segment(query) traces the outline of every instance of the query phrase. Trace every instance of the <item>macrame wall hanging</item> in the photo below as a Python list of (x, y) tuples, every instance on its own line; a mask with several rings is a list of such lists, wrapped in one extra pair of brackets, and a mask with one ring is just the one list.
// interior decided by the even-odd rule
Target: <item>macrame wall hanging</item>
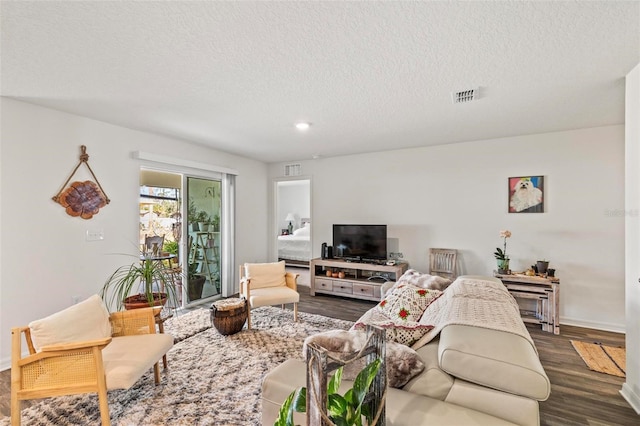
[[(110, 202), (109, 198), (105, 194), (99, 182), (88, 163), (89, 156), (86, 152), (86, 146), (82, 145), (81, 150), (80, 161), (64, 184), (56, 196), (52, 197), (53, 201), (61, 204), (69, 215), (75, 217), (79, 216), (83, 219), (91, 219), (100, 209)], [(71, 183), (67, 188), (67, 185), (77, 170), (84, 163), (93, 177), (95, 183), (89, 180), (82, 182), (78, 181)]]

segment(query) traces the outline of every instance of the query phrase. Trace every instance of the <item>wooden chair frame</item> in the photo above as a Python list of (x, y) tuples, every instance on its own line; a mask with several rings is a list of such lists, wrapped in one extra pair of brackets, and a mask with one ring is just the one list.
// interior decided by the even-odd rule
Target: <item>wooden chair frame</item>
[(452, 280), (454, 280), (457, 276), (457, 250), (453, 249), (431, 248), (429, 251), (429, 275), (435, 275)]
[[(102, 349), (110, 343), (113, 337), (156, 333), (155, 314), (162, 308), (145, 308), (112, 313), (110, 319), (112, 330), (112, 337), (80, 342), (65, 343), (43, 346), (37, 353), (33, 344), (29, 327), (12, 327), (11, 403), (11, 425), (17, 426), (21, 425), (21, 401), (30, 399), (96, 392), (98, 396), (102, 425), (109, 426), (110, 422), (107, 394), (107, 387), (102, 354)], [(156, 385), (160, 383), (159, 362), (154, 364), (154, 377)], [(30, 354), (22, 358), (22, 338), (23, 334)]]
[[(244, 265), (240, 265), (239, 269), (240, 285), (240, 295), (246, 298), (248, 304), (247, 321), (247, 329), (251, 329), (251, 305), (250, 301), (251, 287), (251, 279), (246, 276)], [(285, 272), (285, 278), (286, 286), (297, 292), (297, 279), (300, 275), (295, 273)], [(294, 321), (298, 322), (298, 308), (297, 303), (293, 303)], [(284, 309), (284, 303), (280, 306)]]

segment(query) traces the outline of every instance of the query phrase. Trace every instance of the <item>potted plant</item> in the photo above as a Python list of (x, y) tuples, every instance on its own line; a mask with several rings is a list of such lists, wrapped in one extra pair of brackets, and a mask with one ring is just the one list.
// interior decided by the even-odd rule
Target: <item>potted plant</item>
[(144, 258), (129, 265), (121, 266), (107, 279), (101, 291), (101, 297), (111, 306), (116, 305), (119, 311), (123, 308), (132, 309), (153, 306), (164, 306), (169, 299), (174, 303), (178, 301), (175, 283), (171, 271), (162, 261)]
[[(346, 391), (343, 396), (338, 393), (342, 377), (343, 367), (338, 368), (330, 380), (327, 387), (327, 405), (328, 417), (337, 425), (352, 426), (363, 425), (362, 416), (366, 417), (369, 425), (373, 420), (375, 413), (369, 413), (364, 402), (365, 397), (381, 365), (381, 360), (378, 358), (364, 367), (355, 378), (353, 388)], [(290, 394), (281, 407), (278, 418), (273, 426), (294, 426), (293, 417), (293, 411), (306, 413), (306, 400), (307, 390), (305, 386), (297, 389)]]
[(540, 274), (544, 274), (547, 273), (549, 263), (550, 262), (543, 259), (544, 260), (538, 260), (536, 264), (537, 268), (537, 272)]
[(204, 211), (200, 210), (202, 211), (198, 211), (197, 216), (197, 221), (199, 226), (200, 232), (207, 232), (208, 230), (208, 226), (210, 218), (208, 214)]
[(494, 255), (497, 261), (498, 273), (501, 274), (509, 274), (509, 262), (510, 260), (507, 254), (507, 247), (506, 240), (511, 237), (511, 232), (508, 230), (501, 230), (500, 233), (500, 237), (503, 238), (503, 249), (498, 247), (494, 253)]
[(202, 291), (206, 280), (205, 276), (197, 273), (198, 263), (190, 263), (188, 267), (187, 276), (189, 301), (200, 299), (202, 296)]

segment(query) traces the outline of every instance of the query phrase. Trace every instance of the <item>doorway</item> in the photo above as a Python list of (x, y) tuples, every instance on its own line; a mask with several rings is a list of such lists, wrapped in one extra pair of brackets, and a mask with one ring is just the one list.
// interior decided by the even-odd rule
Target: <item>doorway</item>
[(297, 179), (275, 180), (275, 209), (276, 251), (278, 260), (284, 260), (287, 267), (294, 268), (308, 268), (312, 255), (311, 182), (311, 178), (297, 178)]

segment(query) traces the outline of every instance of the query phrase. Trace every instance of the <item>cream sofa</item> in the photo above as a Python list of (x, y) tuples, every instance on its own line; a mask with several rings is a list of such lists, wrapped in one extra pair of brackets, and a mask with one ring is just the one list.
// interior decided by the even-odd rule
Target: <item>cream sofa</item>
[[(439, 334), (426, 344), (415, 350), (425, 365), (425, 369), (400, 389), (388, 388), (386, 408), (387, 425), (399, 426), (434, 425), (512, 425), (535, 426), (540, 424), (538, 401), (545, 401), (550, 393), (550, 382), (539, 360), (536, 349), (529, 337), (492, 328), (490, 324), (469, 325), (460, 320), (459, 324), (445, 322), (434, 329)], [(267, 374), (262, 384), (262, 425), (272, 425), (285, 398), (297, 387), (306, 386), (305, 364), (299, 360), (288, 360)], [(500, 295), (504, 287), (500, 281), (492, 277), (465, 276), (457, 278), (448, 294), (458, 291), (456, 299), (467, 303), (467, 294), (460, 294), (460, 279), (467, 285), (472, 284), (479, 289), (487, 289)], [(507, 315), (506, 321), (521, 322), (516, 303), (516, 310), (511, 306), (505, 306), (504, 312), (497, 315)], [(304, 415), (297, 414), (296, 422), (304, 424)], [(495, 304), (489, 304), (490, 309), (496, 309)], [(510, 305), (509, 299), (505, 296), (506, 305)], [(485, 303), (480, 296), (479, 305)], [(348, 381), (344, 385), (352, 387)]]
[[(21, 400), (93, 392), (98, 393), (102, 425), (107, 426), (111, 423), (107, 400), (107, 389), (128, 389), (153, 366), (156, 385), (160, 382), (159, 361), (173, 345), (173, 336), (169, 334), (156, 334), (155, 315), (160, 308), (144, 308), (109, 314), (101, 298), (95, 295), (82, 302), (42, 319), (31, 322), (28, 327), (16, 327), (12, 329), (11, 404), (11, 416), (12, 426), (19, 426), (21, 418)], [(29, 352), (28, 356), (22, 353), (22, 343), (23, 335)]]

